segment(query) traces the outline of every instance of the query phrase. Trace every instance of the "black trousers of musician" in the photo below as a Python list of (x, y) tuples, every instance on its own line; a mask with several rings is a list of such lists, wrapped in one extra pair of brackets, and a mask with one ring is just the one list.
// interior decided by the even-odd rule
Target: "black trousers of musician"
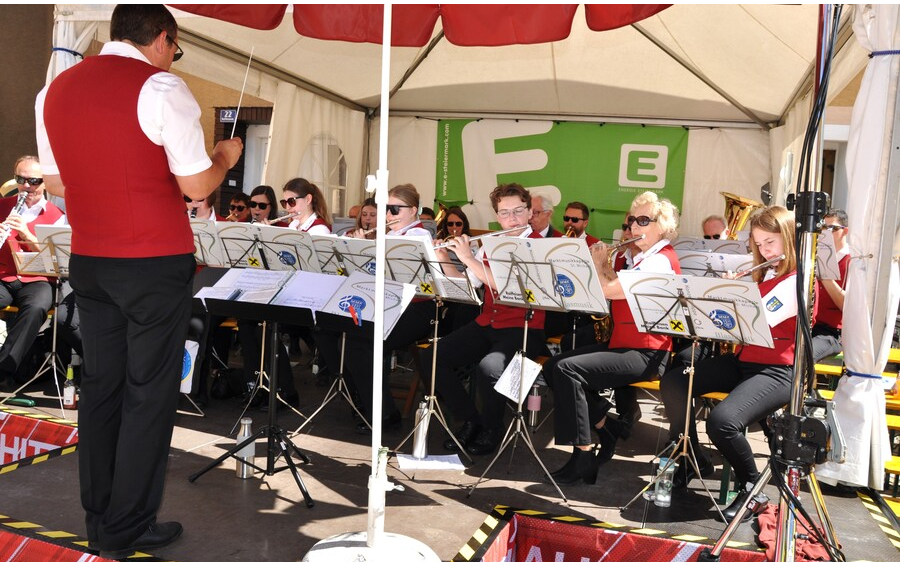
[[(740, 361), (734, 354), (726, 354), (695, 364), (693, 387), (693, 396), (697, 397), (710, 392), (729, 392), (728, 396), (713, 409), (706, 422), (706, 430), (712, 442), (733, 467), (740, 482), (747, 483), (755, 481), (759, 474), (753, 455), (752, 449), (744, 433), (746, 428), (787, 404), (790, 400), (793, 366), (757, 364)], [(661, 379), (661, 395), (670, 424), (670, 438), (676, 439), (684, 430), (689, 376), (680, 369), (671, 369)], [(689, 430), (694, 452), (701, 454), (695, 423), (692, 415)]]
[(64, 363), (68, 363), (66, 346), (75, 351), (79, 356), (83, 356), (83, 342), (80, 327), (80, 321), (74, 293), (69, 282), (64, 282), (59, 290), (62, 292), (62, 298), (54, 316), (58, 331), (58, 338), (66, 345), (58, 347)]
[(88, 541), (98, 542), (103, 551), (128, 548), (154, 522), (162, 500), (167, 460), (177, 407), (185, 341), (191, 309), (192, 280), (196, 266), (192, 254), (150, 258), (101, 258), (73, 255), (70, 264), (71, 283), (76, 295), (84, 341), (84, 357), (79, 415), (79, 474), (82, 504), (85, 510)]
[[(603, 391), (627, 386), (632, 383), (656, 379), (667, 365), (669, 351), (642, 349), (609, 349), (605, 342), (583, 347), (557, 355), (544, 364), (545, 377), (549, 376), (554, 394), (554, 416), (556, 444), (589, 445), (593, 442), (593, 431), (595, 426), (606, 414), (610, 407), (610, 403), (598, 395)], [(619, 415), (634, 418), (637, 406), (636, 395), (631, 391), (625, 404), (616, 403)]]
[(10, 282), (0, 282), (0, 308), (13, 305), (19, 309), (15, 319), (8, 331), (6, 340), (0, 348), (0, 379), (13, 377), (19, 369), (38, 334), (41, 326), (47, 320), (47, 315), (52, 305), (52, 288), (47, 281), (36, 281), (24, 283), (16, 279)]
[[(483, 426), (487, 430), (500, 430), (503, 426), (506, 397), (493, 389), (494, 385), (517, 351), (521, 350), (525, 328), (513, 328), (495, 329), (489, 326), (482, 326), (474, 321), (442, 338), (438, 343), (435, 376), (435, 390), (457, 423), (470, 422)], [(525, 355), (531, 359), (547, 354), (543, 329), (529, 329)], [(475, 382), (482, 407), (481, 413), (455, 370), (476, 363)], [(421, 363), (426, 372), (424, 384), (430, 384), (434, 345), (421, 352)]]
[[(399, 417), (400, 413), (392, 396), (389, 385), (391, 351), (406, 348), (418, 341), (428, 338), (433, 332), (433, 323), (435, 312), (435, 303), (431, 300), (412, 302), (403, 313), (389, 335), (384, 341), (382, 373), (382, 418)], [(344, 372), (361, 400), (357, 405), (366, 417), (371, 420), (373, 396), (373, 344), (371, 339), (356, 337), (348, 332), (344, 357)]]
[(814, 363), (817, 363), (826, 358), (834, 356), (842, 351), (842, 339), (841, 330), (818, 322), (812, 329), (812, 346)]

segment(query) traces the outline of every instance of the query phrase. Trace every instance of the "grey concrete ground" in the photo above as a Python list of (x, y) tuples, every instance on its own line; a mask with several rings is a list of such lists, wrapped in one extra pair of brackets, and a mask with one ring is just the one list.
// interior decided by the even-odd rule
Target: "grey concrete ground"
[[(169, 462), (166, 496), (160, 519), (182, 521), (186, 533), (177, 543), (153, 553), (162, 559), (183, 562), (249, 561), (299, 561), (316, 542), (339, 533), (366, 530), (371, 438), (357, 434), (350, 409), (341, 399), (330, 404), (292, 442), (310, 458), (310, 464), (299, 464), (299, 473), (316, 505), (308, 509), (289, 470), (241, 481), (235, 474), (235, 460), (229, 459), (192, 483), (187, 480), (234, 443), (232, 429), (243, 412), (240, 400), (211, 400), (203, 417), (179, 415)], [(470, 496), (469, 491), (493, 457), (476, 457), (473, 465), (463, 470), (420, 471), (413, 475), (399, 470), (396, 458), (389, 461), (388, 478), (406, 489), (388, 493), (385, 530), (419, 539), (444, 560), (450, 560), (471, 536), (496, 504), (514, 506), (561, 515), (571, 515), (627, 525), (717, 538), (725, 526), (713, 519), (712, 503), (695, 480), (689, 491), (676, 494), (670, 508), (659, 508), (641, 499), (623, 513), (618, 509), (640, 491), (650, 472), (649, 461), (664, 441), (664, 422), (658, 400), (648, 393), (640, 398), (644, 416), (630, 440), (621, 443), (615, 458), (603, 468), (595, 485), (564, 486), (567, 504), (544, 478), (536, 460), (520, 443), (511, 459), (507, 451)], [(84, 535), (83, 516), (78, 500), (77, 453), (0, 475), (0, 514), (39, 524), (47, 528)], [(848, 560), (897, 560), (897, 553), (856, 497), (825, 496)], [(309, 414), (320, 404), (326, 389), (316, 386), (306, 363), (307, 356), (299, 357), (294, 370), (303, 413)], [(540, 458), (552, 470), (564, 463), (570, 450), (553, 444), (551, 419), (532, 436)], [(384, 434), (383, 444), (394, 448), (413, 426), (412, 413), (400, 429)], [(303, 419), (293, 412), (281, 411), (276, 424), (290, 432), (298, 427)], [(443, 431), (435, 422), (429, 432), (429, 452), (442, 453)], [(30, 394), (38, 401), (38, 410), (59, 414), (58, 408), (36, 387)], [(267, 422), (267, 414), (255, 409), (248, 411), (256, 430)], [(761, 432), (753, 431), (750, 436), (760, 455), (767, 451)], [(745, 523), (735, 538), (752, 542), (753, 530)], [(257, 446), (257, 462), (266, 465), (264, 444)], [(721, 467), (708, 483), (717, 494)], [(552, 395), (544, 398), (543, 418), (552, 406)], [(411, 441), (400, 452), (411, 453)]]

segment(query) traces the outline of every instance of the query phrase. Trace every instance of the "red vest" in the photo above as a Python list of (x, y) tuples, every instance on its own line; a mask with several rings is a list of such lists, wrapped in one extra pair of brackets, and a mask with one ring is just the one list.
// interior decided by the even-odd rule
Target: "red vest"
[(329, 228), (330, 231), (331, 229), (329, 224), (324, 220), (320, 217), (317, 216), (317, 217), (311, 225), (305, 230), (303, 231), (307, 231), (318, 225), (324, 225)]
[[(794, 316), (771, 328), (774, 348), (750, 345), (739, 347), (737, 353), (739, 360), (744, 362), (774, 365), (793, 365), (795, 345), (796, 316)], [(797, 271), (793, 271), (788, 274), (759, 283), (759, 290), (764, 303), (769, 292), (784, 279), (795, 277)]]
[(90, 57), (58, 76), (49, 87), (44, 110), (46, 129), (64, 186), (68, 217), (73, 229), (71, 250), (75, 254), (99, 257), (139, 258), (193, 253), (194, 243), (182, 195), (174, 176), (170, 171), (164, 148), (153, 144), (140, 129), (136, 110), (139, 93), (147, 79), (161, 70), (142, 61), (120, 56), (105, 55)]
[[(818, 299), (816, 305), (816, 311), (815, 322), (823, 324), (833, 328), (842, 329), (842, 309), (837, 306), (821, 282), (818, 278), (816, 282), (818, 293)], [(840, 278), (837, 281), (840, 287), (845, 287), (847, 271), (850, 259), (850, 255), (846, 253), (839, 261)]]
[[(500, 303), (495, 303), (493, 291), (486, 285), (484, 295), (484, 300), (481, 314), (475, 320), (480, 326), (490, 326), (495, 329), (514, 328), (524, 328), (524, 318), (527, 308), (510, 306)], [(545, 310), (534, 310), (533, 316), (529, 323), (529, 329), (543, 329), (546, 314)], [(543, 238), (537, 233), (533, 231), (527, 238)], [(483, 262), (488, 265), (486, 258)]]
[(599, 239), (594, 237), (589, 234), (586, 234), (585, 239), (586, 242), (589, 247), (599, 242), (600, 241)]
[[(613, 320), (613, 330), (609, 345), (609, 349), (628, 348), (635, 349), (672, 350), (672, 342), (671, 337), (639, 332), (626, 299), (611, 300), (611, 312)], [(666, 245), (657, 254), (667, 257), (676, 275), (681, 273), (679, 262), (674, 249), (671, 245)], [(617, 272), (623, 267), (625, 263), (624, 256), (621, 261), (617, 259), (615, 264)]]
[[(22, 248), (19, 242), (15, 232), (11, 232), (10, 236), (0, 250), (0, 280), (8, 282), (18, 279), (24, 283), (38, 281), (47, 281), (47, 277), (39, 276), (19, 276), (12, 253), (14, 251), (34, 251), (28, 248)], [(35, 233), (34, 226), (40, 224), (53, 224), (63, 216), (63, 211), (48, 201), (45, 208), (34, 221), (28, 223), (28, 228), (31, 234)], [(15, 204), (17, 197), (8, 197), (0, 199), (0, 216), (7, 217)]]

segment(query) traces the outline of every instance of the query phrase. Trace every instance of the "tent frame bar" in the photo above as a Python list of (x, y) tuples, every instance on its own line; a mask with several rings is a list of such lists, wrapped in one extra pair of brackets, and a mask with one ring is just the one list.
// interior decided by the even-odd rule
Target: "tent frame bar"
[[(670, 126), (679, 126), (691, 128), (706, 128), (710, 129), (719, 128), (757, 129), (761, 127), (756, 123), (733, 121), (676, 120), (670, 119), (589, 115), (579, 114), (534, 114), (491, 112), (458, 112), (434, 110), (406, 110), (392, 109), (390, 113), (392, 117), (400, 116), (427, 119), (490, 119), (551, 121), (562, 122), (583, 122), (603, 124), (610, 123)], [(770, 126), (766, 126), (763, 130), (769, 130)]]

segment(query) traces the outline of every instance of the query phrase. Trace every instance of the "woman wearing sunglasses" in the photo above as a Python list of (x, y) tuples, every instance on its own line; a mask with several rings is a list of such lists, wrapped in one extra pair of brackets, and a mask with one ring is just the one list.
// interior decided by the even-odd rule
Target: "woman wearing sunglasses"
[[(592, 247), (592, 253), (606, 297), (612, 300), (613, 331), (609, 342), (590, 345), (557, 355), (543, 365), (545, 376), (549, 376), (555, 399), (555, 436), (557, 444), (570, 444), (574, 446), (573, 454), (565, 465), (552, 474), (559, 484), (594, 483), (599, 467), (613, 456), (617, 439), (630, 434), (631, 425), (638, 416), (638, 407), (634, 393), (629, 394), (628, 403), (617, 404), (618, 420), (606, 416), (612, 404), (598, 397), (599, 391), (624, 387), (635, 382), (656, 379), (661, 375), (672, 346), (671, 338), (638, 332), (615, 269), (610, 267), (607, 257), (610, 248), (601, 242)], [(644, 238), (634, 243), (632, 270), (662, 273), (680, 273), (678, 259), (670, 243), (677, 236), (678, 210), (673, 204), (651, 192), (644, 192), (633, 200), (626, 222), (633, 236)], [(601, 448), (595, 455), (593, 435), (597, 434)], [(621, 269), (622, 261), (615, 265)]]
[(237, 222), (250, 222), (251, 212), (249, 205), (250, 199), (244, 192), (240, 192), (233, 195), (229, 204), (229, 214), (225, 219), (226, 221)]
[(183, 197), (186, 204), (188, 215), (191, 219), (198, 219), (214, 221), (221, 221), (226, 220), (215, 212), (215, 206), (217, 199), (217, 191), (213, 191), (206, 198), (194, 200), (185, 195)]
[(288, 181), (283, 188), (283, 197), (280, 201), (281, 206), (293, 217), (288, 227), (293, 229), (312, 234), (331, 234), (331, 226), (329, 222), (327, 205), (319, 188), (304, 178), (295, 178)]
[(267, 185), (259, 185), (251, 191), (250, 198), (248, 205), (251, 217), (250, 222), (260, 222), (266, 224), (275, 219), (277, 215), (277, 200), (273, 188)]
[[(751, 247), (754, 265), (762, 264), (783, 254), (784, 258), (768, 268), (752, 272), (754, 282), (758, 283), (767, 321), (772, 333), (774, 348), (751, 345), (739, 346), (734, 354), (728, 353), (696, 363), (692, 391), (694, 397), (711, 392), (728, 392), (728, 396), (713, 409), (706, 422), (706, 430), (712, 442), (734, 469), (741, 486), (736, 498), (723, 512), (727, 520), (733, 520), (759, 475), (752, 449), (744, 432), (750, 424), (763, 419), (790, 401), (792, 383), (796, 320), (798, 309), (796, 294), (795, 215), (783, 207), (775, 206), (760, 211), (750, 218)], [(670, 439), (675, 440), (684, 431), (689, 378), (682, 370), (672, 369), (661, 380), (661, 394), (670, 424)], [(700, 447), (693, 417), (689, 431), (701, 476), (711, 476), (714, 470), (712, 462)], [(678, 468), (675, 486), (685, 486), (694, 475), (692, 469)]]
[[(400, 426), (401, 415), (392, 397), (388, 383), (391, 355), (394, 350), (407, 348), (419, 340), (426, 339), (433, 329), (431, 323), (434, 318), (435, 305), (433, 300), (414, 298), (412, 303), (407, 307), (384, 343), (382, 404), (383, 426), (385, 430)], [(411, 183), (392, 187), (388, 193), (386, 222), (390, 223), (388, 236), (415, 236), (426, 237), (430, 243), (431, 235), (418, 218), (419, 196), (417, 189)], [(359, 407), (366, 417), (371, 420), (373, 386), (372, 375), (373, 360), (371, 340), (352, 338), (348, 336), (345, 354), (345, 373), (349, 374), (351, 382), (356, 389), (360, 399)], [(333, 350), (338, 349), (335, 339), (329, 346), (332, 351), (331, 357), (326, 358), (330, 369), (338, 362)], [(368, 426), (362, 422), (357, 425), (357, 432), (364, 433), (369, 431)], [(358, 229), (349, 235), (360, 239), (364, 230)]]

